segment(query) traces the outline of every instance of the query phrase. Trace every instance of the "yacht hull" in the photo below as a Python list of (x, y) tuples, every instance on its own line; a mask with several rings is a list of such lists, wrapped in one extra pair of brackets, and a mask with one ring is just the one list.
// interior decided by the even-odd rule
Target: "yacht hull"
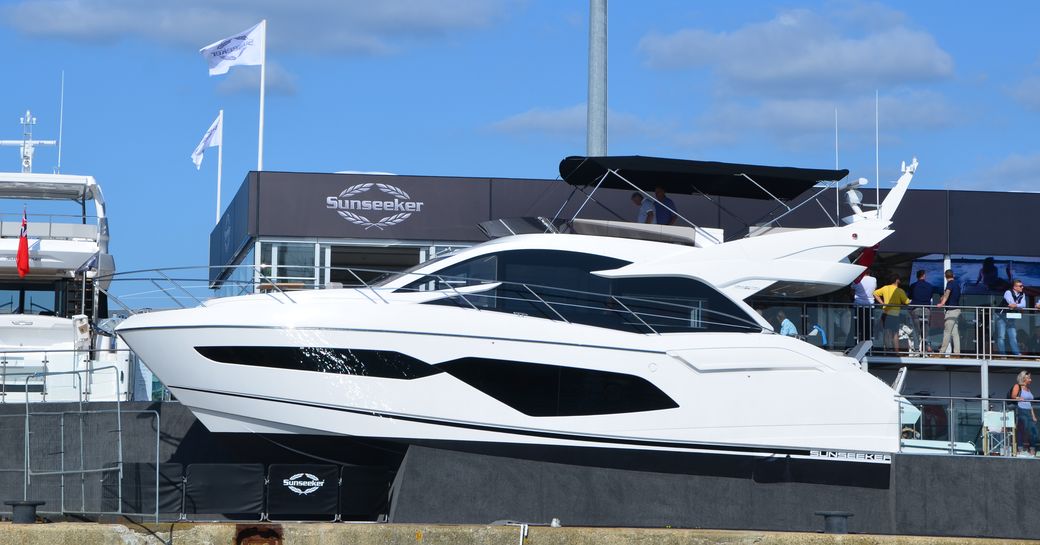
[[(377, 304), (352, 300), (346, 289), (342, 300), (280, 301), (274, 297), (246, 297), (235, 303), (134, 316), (119, 327), (119, 333), (179, 399), (212, 431), (346, 435), (414, 443), (546, 446), (719, 455), (887, 463), (898, 445), (898, 408), (893, 390), (844, 359), (788, 337), (753, 333), (709, 333), (645, 335), (503, 313), (432, 305)], [(542, 406), (547, 390), (561, 386), (540, 381), (551, 374), (605, 378), (608, 389), (558, 396), (555, 409)], [(671, 402), (634, 408), (610, 384), (630, 385), (630, 394)], [(568, 405), (568, 398), (587, 394), (601, 399)], [(397, 368), (373, 364), (394, 361)]]

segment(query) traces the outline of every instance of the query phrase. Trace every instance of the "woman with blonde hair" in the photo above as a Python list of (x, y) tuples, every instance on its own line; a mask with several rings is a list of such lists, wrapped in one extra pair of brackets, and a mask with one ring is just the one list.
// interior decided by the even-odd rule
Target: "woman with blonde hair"
[(1017, 384), (1012, 388), (1011, 398), (1018, 401), (1016, 409), (1016, 427), (1018, 435), (1019, 451), (1020, 456), (1026, 455), (1026, 450), (1030, 456), (1035, 456), (1035, 451), (1037, 440), (1037, 417), (1031, 403), (1034, 398), (1030, 386), (1032, 380), (1030, 372), (1023, 369), (1017, 376)]

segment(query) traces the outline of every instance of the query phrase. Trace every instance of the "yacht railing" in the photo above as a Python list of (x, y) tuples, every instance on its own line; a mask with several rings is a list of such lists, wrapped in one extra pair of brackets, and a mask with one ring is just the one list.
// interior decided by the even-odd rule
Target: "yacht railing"
[[(326, 267), (318, 269), (343, 282), (319, 282), (315, 278), (282, 274), (293, 266), (236, 266), (244, 279), (224, 279), (216, 291), (208, 276), (209, 269), (224, 270), (228, 267), (186, 267), (113, 274), (108, 298), (129, 313), (145, 310), (201, 305), (213, 297), (263, 293), (287, 304), (294, 304), (293, 291), (349, 287), (374, 303), (387, 304), (389, 293), (407, 290), (386, 288), (382, 276), (430, 277), (430, 284), (411, 291), (431, 291), (437, 282), (447, 298), (471, 309), (488, 310), (493, 300), (508, 306), (530, 299), (537, 303), (545, 317), (568, 322), (568, 312), (586, 308), (625, 316), (643, 332), (658, 333), (700, 314), (707, 326), (738, 322), (746, 330), (761, 330), (758, 324), (743, 316), (732, 316), (692, 304), (656, 299), (625, 297), (545, 286), (439, 276), (379, 269)], [(991, 306), (900, 307), (897, 314), (884, 317), (881, 305), (859, 306), (847, 303), (753, 300), (749, 303), (779, 332), (778, 311), (782, 310), (795, 325), (800, 339), (832, 351), (848, 351), (864, 341), (873, 341), (868, 356), (873, 361), (941, 360), (944, 365), (976, 365), (978, 360), (992, 360), (994, 365), (1014, 365), (1018, 362), (1040, 361), (1040, 311), (1024, 310), (1020, 320), (1008, 319)], [(1015, 320), (1019, 355), (998, 346), (1000, 327), (1008, 331)], [(944, 330), (951, 320), (959, 337), (959, 351), (951, 343), (941, 352)], [(898, 327), (886, 334), (884, 327), (894, 322)], [(644, 305), (654, 305), (658, 312), (648, 312)]]
[(1018, 400), (995, 398), (908, 395), (896, 397), (900, 412), (900, 452), (909, 453), (993, 456), (1014, 456), (1022, 453), (1020, 436), (1030, 431), (1022, 429), (1022, 421), (1018, 419)]
[[(640, 333), (657, 334), (674, 331), (720, 330), (761, 332), (763, 328), (751, 318), (710, 308), (704, 298), (636, 296), (587, 291), (535, 284), (366, 268), (329, 268), (353, 285), (340, 283), (321, 285), (288, 277), (267, 276), (261, 267), (246, 267), (256, 273), (246, 280), (225, 280), (220, 288), (229, 296), (253, 293), (265, 294), (284, 304), (296, 304), (292, 293), (299, 290), (349, 288), (373, 304), (388, 304), (401, 294), (414, 293), (440, 294), (435, 303), (463, 306), (476, 311), (499, 311), (538, 316), (557, 321), (598, 325)], [(208, 270), (214, 267), (184, 267), (172, 269), (135, 271), (112, 275), (109, 289), (103, 291), (109, 295), (109, 300), (130, 313), (159, 308), (173, 306), (183, 308), (189, 305), (203, 305), (208, 297), (202, 290), (209, 290)], [(386, 287), (386, 275), (416, 279), (407, 287)], [(132, 304), (146, 298), (155, 303), (142, 305)], [(188, 274), (192, 269), (202, 273), (197, 278)], [(113, 295), (112, 290), (118, 290), (122, 295)]]
[[(65, 240), (97, 240), (99, 236), (99, 218), (95, 216), (89, 216), (62, 214), (34, 214), (29, 216), (27, 224), (27, 233), (30, 238)], [(21, 224), (21, 214), (9, 214), (0, 214), (0, 238), (16, 238), (20, 236)]]
[[(24, 396), (34, 402), (58, 401), (65, 402), (114, 401), (123, 398), (119, 385), (130, 378), (122, 375), (117, 366), (105, 365), (122, 356), (129, 356), (130, 351), (126, 348), (85, 350), (69, 349), (35, 350), (0, 350), (0, 403), (21, 402)], [(106, 392), (97, 391), (98, 386), (110, 384), (117, 389), (112, 397)]]
[[(1025, 361), (1040, 361), (1040, 311), (1024, 309), (1018, 319), (1009, 319), (996, 308), (984, 306), (901, 306), (895, 314), (885, 316), (881, 305), (861, 306), (843, 303), (791, 302), (770, 300), (750, 302), (779, 331), (776, 315), (781, 310), (795, 324), (800, 338), (835, 351), (847, 350), (868, 339), (873, 343), (869, 356), (895, 361), (939, 360), (946, 365), (956, 365), (974, 360), (993, 360), (993, 365)], [(1016, 350), (1010, 348), (1011, 334), (1007, 333), (1014, 326)], [(950, 341), (944, 348), (943, 339), (948, 326), (951, 333)], [(953, 345), (953, 332), (959, 336), (959, 346)], [(898, 335), (898, 345), (892, 337)], [(1001, 337), (1001, 327), (1006, 333)], [(890, 327), (886, 335), (885, 325)]]

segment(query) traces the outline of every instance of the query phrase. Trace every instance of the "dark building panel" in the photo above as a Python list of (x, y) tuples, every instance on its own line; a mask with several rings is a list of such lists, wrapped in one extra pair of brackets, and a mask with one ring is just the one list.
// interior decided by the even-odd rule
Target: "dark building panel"
[(950, 224), (951, 252), (956, 254), (1026, 256), (1040, 256), (1040, 243), (1031, 235), (1034, 230), (1032, 221), (1040, 210), (1040, 194), (1029, 193), (977, 192), (950, 192), (949, 214)]
[[(496, 178), (475, 178), (274, 172), (250, 173), (210, 237), (212, 265), (228, 264), (253, 237), (355, 238), (479, 242), (487, 239), (477, 224), (493, 219), (537, 216), (571, 218), (580, 210), (579, 218), (632, 221), (638, 213), (630, 198), (633, 191), (625, 189), (598, 189), (590, 198), (561, 181)], [(882, 242), (881, 251), (890, 253), (1040, 256), (1040, 247), (1023, 236), (1029, 219), (1040, 207), (1040, 194), (935, 190), (909, 190), (894, 219), (895, 234)], [(725, 229), (727, 241), (743, 235), (750, 226), (787, 211), (780, 203), (752, 199), (671, 194), (678, 212), (701, 227)], [(781, 227), (824, 227), (852, 213), (841, 195), (837, 200), (833, 189), (818, 192), (819, 203), (807, 202), (779, 220)], [(862, 191), (864, 204), (876, 203), (874, 189), (865, 187)], [(820, 191), (815, 187), (803, 199)], [(889, 190), (880, 191), (882, 200)]]
[(307, 174), (262, 172), (258, 177), (258, 236), (281, 236), (439, 240), (483, 240), (477, 224), (489, 218), (489, 190), (487, 180), (478, 179), (350, 174)]
[(885, 252), (926, 254), (935, 253), (948, 253), (956, 242), (950, 238), (949, 227), (949, 217), (947, 213), (948, 200), (951, 192), (943, 190), (918, 190), (908, 191), (893, 219), (893, 226), (895, 233), (881, 243), (881, 250)]

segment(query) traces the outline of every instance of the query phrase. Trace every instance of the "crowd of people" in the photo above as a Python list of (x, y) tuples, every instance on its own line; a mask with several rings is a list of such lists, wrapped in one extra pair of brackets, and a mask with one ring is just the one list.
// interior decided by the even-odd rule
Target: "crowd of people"
[[(909, 353), (923, 355), (928, 353), (949, 354), (961, 354), (960, 320), (962, 315), (961, 302), (961, 285), (953, 271), (948, 269), (944, 272), (942, 288), (932, 284), (925, 270), (916, 271), (916, 281), (903, 290), (900, 276), (894, 273), (885, 278), (885, 284), (879, 287), (876, 278), (868, 271), (852, 286), (859, 327), (858, 335), (859, 339), (872, 339), (874, 324), (872, 317), (873, 308), (881, 306), (880, 321), (879, 348), (888, 352), (902, 352), (901, 338), (909, 338)], [(1007, 288), (992, 310), (992, 324), (993, 354), (1020, 355), (1025, 351), (1032, 353), (1040, 352), (1040, 327), (1030, 335), (1022, 331), (1026, 311), (1040, 308), (1040, 297), (1031, 308), (1025, 296), (1023, 282), (1018, 278), (1000, 286)], [(928, 339), (932, 321), (936, 318), (934, 311), (941, 311), (944, 324), (941, 344), (936, 348)]]

